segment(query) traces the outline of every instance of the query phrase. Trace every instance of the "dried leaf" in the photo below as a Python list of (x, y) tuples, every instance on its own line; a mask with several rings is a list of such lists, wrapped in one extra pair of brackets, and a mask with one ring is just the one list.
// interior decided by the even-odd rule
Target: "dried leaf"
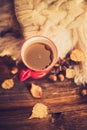
[(42, 94), (42, 88), (39, 86), (32, 83), (31, 86), (31, 87), (30, 91), (33, 97), (37, 98), (41, 98)]
[(68, 68), (67, 70), (66, 68), (66, 78), (70, 79), (75, 77), (76, 74), (74, 69), (72, 69)]
[(48, 114), (48, 109), (46, 105), (45, 107), (45, 105), (41, 103), (38, 103), (34, 105), (32, 112), (32, 114), (29, 118), (29, 119), (36, 118), (46, 118)]
[(76, 62), (80, 62), (85, 61), (85, 57), (83, 52), (81, 50), (77, 49), (76, 49), (72, 51), (70, 55), (70, 59)]
[(4, 80), (4, 81), (1, 86), (2, 86), (3, 89), (10, 89), (14, 86), (14, 82), (13, 79), (8, 79)]

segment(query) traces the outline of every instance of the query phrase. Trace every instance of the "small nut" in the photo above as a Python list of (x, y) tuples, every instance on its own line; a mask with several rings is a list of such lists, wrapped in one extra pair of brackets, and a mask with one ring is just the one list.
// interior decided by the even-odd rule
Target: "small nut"
[(18, 73), (18, 68), (17, 67), (13, 67), (11, 71), (12, 74), (14, 74)]
[(87, 89), (83, 89), (81, 93), (83, 95), (81, 96), (86, 96), (87, 94)]
[(48, 78), (52, 81), (57, 81), (57, 76), (53, 74), (51, 74)]
[(63, 74), (59, 74), (58, 77), (60, 81), (64, 81), (65, 78)]

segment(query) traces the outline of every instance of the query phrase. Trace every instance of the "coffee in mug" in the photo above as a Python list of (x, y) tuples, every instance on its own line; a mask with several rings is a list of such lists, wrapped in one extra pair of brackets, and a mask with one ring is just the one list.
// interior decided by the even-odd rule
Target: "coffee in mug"
[(37, 70), (41, 70), (45, 69), (52, 63), (53, 59), (53, 53), (51, 48), (50, 47), (50, 46), (40, 42), (36, 42), (38, 43), (35, 43), (31, 45), (27, 48), (25, 52), (24, 57), (26, 63), (29, 67), (34, 69)]

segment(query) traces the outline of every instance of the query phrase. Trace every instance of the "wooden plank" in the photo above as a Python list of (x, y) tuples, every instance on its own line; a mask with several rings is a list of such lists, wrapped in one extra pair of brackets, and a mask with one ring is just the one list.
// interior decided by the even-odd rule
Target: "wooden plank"
[(30, 109), (26, 108), (28, 109), (17, 109), (5, 111), (0, 111), (0, 130), (5, 130), (9, 129), (16, 130), (22, 129), (20, 130), (37, 130), (35, 129), (42, 130), (40, 129), (45, 130), (54, 130), (52, 129), (57, 130), (83, 130), (81, 129), (86, 130), (87, 128), (87, 110), (71, 111), (70, 112), (56, 113), (52, 115), (49, 117), (42, 119), (32, 119), (30, 120), (28, 119), (30, 115)]
[(86, 130), (87, 128), (87, 110), (80, 110), (76, 111), (68, 112), (64, 113), (64, 115), (62, 119), (63, 123), (64, 122), (63, 126), (64, 125), (65, 130)]
[[(70, 81), (61, 82), (57, 82), (53, 83), (47, 80), (48, 79), (32, 80), (26, 80), (28, 81), (21, 83), (16, 77), (15, 82), (15, 86), (10, 90), (2, 90), (4, 89), (0, 88), (0, 109), (7, 109), (21, 107), (33, 107), (36, 103), (40, 102), (48, 106), (49, 111), (52, 112), (57, 112), (68, 111), (82, 109), (86, 109), (87, 105), (87, 101), (86, 97), (84, 98), (79, 94), (80, 92), (80, 86), (76, 86), (75, 84)], [(28, 89), (27, 88), (28, 83), (30, 85), (31, 81), (32, 82), (36, 84), (41, 86), (42, 88), (43, 94), (41, 99), (37, 99), (33, 98)]]

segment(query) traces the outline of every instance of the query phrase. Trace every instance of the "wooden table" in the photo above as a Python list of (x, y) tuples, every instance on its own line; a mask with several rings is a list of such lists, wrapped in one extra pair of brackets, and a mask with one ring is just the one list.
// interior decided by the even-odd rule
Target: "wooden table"
[[(84, 97), (80, 95), (81, 89), (85, 86), (77, 86), (74, 82), (70, 80), (66, 80), (62, 82), (57, 81), (53, 82), (49, 81), (46, 77), (41, 79), (36, 80), (32, 79), (29, 79), (24, 82), (20, 82), (18, 75), (16, 75), (14, 79), (15, 84), (13, 88), (9, 90), (6, 90), (1, 87), (0, 88), (0, 130), (49, 130), (87, 130), (87, 98), (85, 95)], [(9, 27), (7, 21), (6, 23), (6, 19), (2, 19), (1, 24), (3, 21), (3, 26), (0, 26), (0, 44), (2, 44), (4, 39), (5, 42), (10, 42), (8, 41), (8, 37), (13, 38), (14, 36), (14, 43), (17, 42), (21, 41), (20, 35), (21, 35), (20, 31), (18, 31), (18, 22), (16, 25), (16, 20), (9, 24)], [(49, 112), (51, 115), (51, 117), (48, 117), (44, 119), (32, 119), (30, 120), (28, 119), (31, 114), (33, 106), (38, 102), (41, 103), (45, 104), (48, 108)], [(43, 94), (40, 100), (33, 97), (30, 93), (28, 88), (30, 83), (34, 83), (41, 86), (42, 88)], [(8, 0), (0, 0), (0, 14), (2, 13), (1, 10), (2, 10), (7, 14), (6, 7), (4, 6), (9, 5), (8, 11), (10, 8), (11, 12), (9, 14), (10, 18), (16, 17), (13, 15), (12, 6), (12, 1)], [(5, 74), (5, 77), (2, 77), (0, 73), (0, 75), (1, 79), (6, 78), (7, 78)], [(17, 28), (14, 28), (13, 24), (17, 26)]]
[[(40, 130), (40, 129), (47, 130), (51, 130), (55, 129), (56, 130), (60, 129), (63, 130), (86, 130), (87, 128), (87, 108), (86, 110), (87, 104), (87, 97), (81, 97), (80, 92), (80, 86), (76, 86), (75, 84), (70, 81), (58, 82), (53, 83), (46, 80), (47, 79), (32, 80), (30, 79), (25, 82), (20, 82), (17, 76), (14, 80), (15, 81), (15, 85), (12, 89), (8, 90), (3, 90), (5, 89), (0, 88), (0, 130), (8, 130), (6, 129), (18, 130), (22, 129), (23, 130), (36, 130), (36, 128)], [(31, 114), (32, 108), (38, 102), (45, 104), (48, 108), (52, 116), (52, 118), (40, 119), (32, 119), (30, 120), (28, 119)], [(37, 99), (33, 98), (29, 91), (29, 90), (27, 87), (30, 82), (32, 82), (41, 86), (43, 91), (43, 94), (41, 99)], [(53, 117), (54, 121), (52, 123), (52, 119)]]

